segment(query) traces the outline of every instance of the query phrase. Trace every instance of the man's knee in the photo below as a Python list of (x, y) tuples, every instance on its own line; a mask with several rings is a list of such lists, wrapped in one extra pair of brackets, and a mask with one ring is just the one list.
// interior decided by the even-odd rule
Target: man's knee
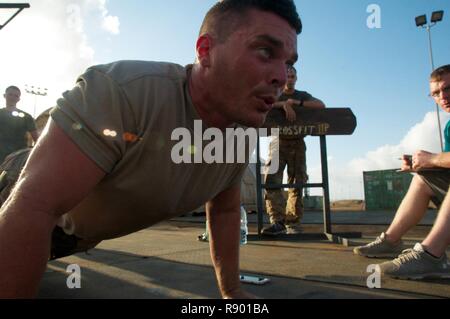
[(416, 175), (413, 179), (410, 187), (421, 192), (431, 197), (434, 195), (432, 190), (430, 186), (427, 184), (423, 178), (422, 176)]
[(439, 208), (439, 214), (444, 214), (447, 216), (449, 216), (450, 214), (450, 196), (448, 192), (447, 192), (441, 205)]

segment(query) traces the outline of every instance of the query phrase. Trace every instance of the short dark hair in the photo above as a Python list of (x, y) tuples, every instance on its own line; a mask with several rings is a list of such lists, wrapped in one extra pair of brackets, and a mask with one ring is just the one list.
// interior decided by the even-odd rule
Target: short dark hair
[(10, 86), (6, 88), (5, 93), (9, 90), (11, 89), (19, 91), (20, 94), (21, 92), (21, 90), (16, 86)]
[[(212, 32), (218, 37), (219, 41), (225, 41), (236, 27), (236, 23), (241, 23), (246, 20), (241, 17), (246, 15), (249, 9), (258, 9), (264, 11), (271, 12), (286, 20), (299, 35), (302, 31), (302, 23), (297, 11), (296, 6), (293, 0), (220, 0), (209, 10), (205, 17), (200, 30), (200, 36), (206, 34), (204, 33)], [(242, 19), (236, 19), (236, 17), (240, 18)]]
[(431, 78), (431, 82), (436, 82), (441, 81), (442, 77), (443, 76), (450, 73), (450, 63), (449, 65), (445, 65), (438, 68), (434, 71), (433, 72), (430, 77)]

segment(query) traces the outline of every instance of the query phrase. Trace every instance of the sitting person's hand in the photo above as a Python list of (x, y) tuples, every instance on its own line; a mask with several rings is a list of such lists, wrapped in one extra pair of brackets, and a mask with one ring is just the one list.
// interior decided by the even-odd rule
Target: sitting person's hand
[(413, 170), (412, 160), (413, 156), (411, 155), (403, 155), (402, 160), (402, 164), (401, 171), (408, 172)]
[(435, 154), (421, 150), (414, 154), (412, 158), (412, 166), (413, 170), (417, 171), (421, 169), (428, 168), (432, 168), (437, 167), (435, 161), (437, 157), (437, 154)]

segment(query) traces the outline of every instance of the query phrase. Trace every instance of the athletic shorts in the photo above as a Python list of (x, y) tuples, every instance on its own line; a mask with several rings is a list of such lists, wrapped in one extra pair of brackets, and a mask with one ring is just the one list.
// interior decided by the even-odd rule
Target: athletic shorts
[(434, 194), (432, 198), (433, 203), (439, 208), (442, 204), (446, 195), (447, 195), (450, 185), (450, 169), (433, 169), (431, 170), (425, 170), (418, 173), (419, 177), (420, 175), (424, 181), (432, 190)]

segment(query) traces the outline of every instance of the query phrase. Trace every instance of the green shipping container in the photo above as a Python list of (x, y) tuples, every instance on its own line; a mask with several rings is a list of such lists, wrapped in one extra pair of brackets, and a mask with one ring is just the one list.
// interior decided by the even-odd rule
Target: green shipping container
[(408, 190), (413, 177), (413, 175), (409, 173), (405, 173), (397, 172), (397, 170), (386, 170), (384, 171), (380, 171), (364, 172), (364, 186), (365, 192), (366, 210), (396, 210), (406, 194)]
[(323, 196), (305, 196), (303, 199), (304, 209), (307, 210), (318, 211), (323, 210)]

